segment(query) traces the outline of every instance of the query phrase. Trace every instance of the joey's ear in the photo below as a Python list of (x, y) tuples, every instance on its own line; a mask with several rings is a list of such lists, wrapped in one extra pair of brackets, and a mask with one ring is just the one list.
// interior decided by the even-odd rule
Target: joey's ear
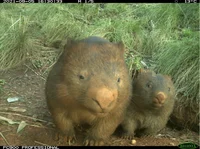
[(153, 77), (157, 76), (156, 75), (156, 73), (152, 70), (150, 70)]
[(156, 76), (156, 74), (153, 70), (149, 69), (147, 69), (141, 68), (139, 71), (140, 74), (146, 74), (150, 75), (154, 77)]
[(165, 78), (169, 80), (172, 80), (172, 77), (169, 75), (164, 75)]

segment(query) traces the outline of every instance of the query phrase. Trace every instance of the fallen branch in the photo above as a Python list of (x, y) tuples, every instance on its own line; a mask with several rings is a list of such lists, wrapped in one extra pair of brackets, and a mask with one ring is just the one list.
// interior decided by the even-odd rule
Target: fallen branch
[(44, 146), (51, 146), (37, 141), (33, 141), (36, 143)]

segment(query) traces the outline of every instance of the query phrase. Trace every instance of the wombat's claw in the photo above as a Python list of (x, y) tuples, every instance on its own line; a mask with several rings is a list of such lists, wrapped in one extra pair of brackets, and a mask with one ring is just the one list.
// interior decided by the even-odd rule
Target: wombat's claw
[(132, 140), (134, 137), (134, 135), (124, 135), (120, 138), (128, 140)]
[(86, 146), (103, 146), (104, 145), (104, 141), (102, 140), (94, 140), (86, 139), (83, 144)]
[(64, 136), (64, 140), (63, 138), (64, 142), (67, 142), (69, 146), (70, 145), (73, 144), (77, 141), (76, 140), (75, 136)]
[(156, 137), (154, 135), (150, 134), (146, 134), (142, 135), (142, 137)]
[(59, 133), (55, 133), (55, 136), (53, 137), (55, 141), (58, 141), (59, 139)]
[(66, 141), (68, 145), (70, 145), (76, 142), (76, 138), (74, 134), (74, 136), (68, 136), (59, 134), (61, 133), (56, 133), (55, 136), (54, 140), (55, 139), (57, 141), (63, 141), (61, 142), (66, 143)]

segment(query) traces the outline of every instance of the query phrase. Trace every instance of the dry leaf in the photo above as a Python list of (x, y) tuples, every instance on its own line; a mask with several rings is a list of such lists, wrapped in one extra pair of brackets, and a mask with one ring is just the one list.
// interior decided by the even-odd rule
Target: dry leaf
[(18, 133), (23, 129), (24, 129), (27, 124), (25, 121), (21, 121), (21, 122), (18, 127), (17, 132)]

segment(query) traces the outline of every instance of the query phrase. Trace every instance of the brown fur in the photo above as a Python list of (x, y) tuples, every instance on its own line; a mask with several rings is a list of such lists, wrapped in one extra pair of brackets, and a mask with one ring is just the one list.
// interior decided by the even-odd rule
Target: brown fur
[(68, 141), (71, 141), (75, 138), (74, 125), (89, 124), (90, 126), (89, 130), (84, 143), (86, 145), (102, 145), (105, 139), (107, 139), (115, 130), (118, 125), (122, 122), (125, 109), (129, 101), (131, 92), (131, 81), (129, 77), (127, 67), (124, 60), (124, 48), (122, 43), (111, 43), (104, 39), (97, 37), (91, 37), (80, 41), (72, 41), (66, 46), (64, 51), (50, 72), (47, 79), (45, 92), (48, 106), (53, 118), (55, 124), (57, 128), (62, 135), (66, 136)]
[(165, 127), (169, 117), (172, 112), (174, 104), (175, 91), (173, 83), (170, 77), (166, 75), (159, 74), (155, 74), (154, 71), (141, 69), (137, 76), (133, 80), (132, 91), (133, 95), (132, 97), (131, 104), (128, 106), (126, 115), (125, 119), (122, 124), (122, 128), (123, 128), (125, 132), (122, 136), (127, 139), (132, 139), (136, 133), (138, 136), (145, 135), (151, 135), (155, 134), (163, 128)]

